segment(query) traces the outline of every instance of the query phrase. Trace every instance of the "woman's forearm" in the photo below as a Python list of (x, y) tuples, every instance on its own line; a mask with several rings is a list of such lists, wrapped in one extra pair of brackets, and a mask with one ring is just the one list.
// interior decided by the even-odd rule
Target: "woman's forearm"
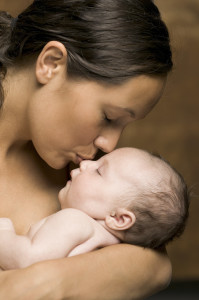
[(115, 300), (142, 299), (166, 287), (170, 279), (171, 273), (171, 266), (166, 254), (128, 245), (115, 245), (96, 251), (82, 255), (69, 258), (39, 263), (25, 269), (0, 273), (0, 299), (14, 300), (16, 299), (27, 300), (25, 299), (34, 300), (40, 299), (57, 300), (67, 299), (72, 300)]
[[(74, 268), (71, 267), (71, 276), (75, 281), (75, 292), (70, 299), (75, 299), (79, 300), (83, 299), (92, 300), (115, 300), (142, 299), (163, 289), (169, 284), (171, 276), (171, 264), (165, 251), (159, 252), (130, 245), (122, 245), (121, 244), (102, 249), (85, 255), (76, 257), (74, 261)], [(65, 262), (59, 264), (62, 269), (63, 277), (68, 278), (67, 270), (64, 266)], [(63, 280), (62, 286), (63, 292), (63, 298), (67, 293), (67, 286)]]

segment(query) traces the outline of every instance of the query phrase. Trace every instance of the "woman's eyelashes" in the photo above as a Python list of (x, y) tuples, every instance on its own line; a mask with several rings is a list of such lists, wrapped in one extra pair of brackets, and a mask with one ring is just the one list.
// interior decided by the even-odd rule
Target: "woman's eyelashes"
[(111, 116), (110, 118), (110, 116), (105, 113), (103, 115), (103, 121), (107, 122), (105, 123), (109, 125), (120, 126), (125, 126), (127, 123), (128, 118), (127, 117), (122, 115), (112, 117), (114, 116)]
[(103, 121), (104, 119), (107, 123), (111, 123), (113, 120), (108, 117), (106, 113), (104, 113), (104, 116)]

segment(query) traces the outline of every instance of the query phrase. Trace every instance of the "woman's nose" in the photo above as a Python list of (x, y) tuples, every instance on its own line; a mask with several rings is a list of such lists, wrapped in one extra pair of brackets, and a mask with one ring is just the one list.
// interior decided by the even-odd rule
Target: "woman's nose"
[(122, 133), (123, 129), (124, 128), (107, 128), (95, 139), (94, 144), (96, 147), (106, 153), (108, 153), (114, 150)]

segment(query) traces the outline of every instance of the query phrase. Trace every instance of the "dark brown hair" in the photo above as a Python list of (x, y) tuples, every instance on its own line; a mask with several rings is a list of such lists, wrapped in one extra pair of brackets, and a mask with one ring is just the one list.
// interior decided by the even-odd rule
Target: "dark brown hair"
[(75, 78), (83, 78), (113, 84), (121, 83), (131, 77), (143, 74), (148, 75), (166, 75), (172, 68), (171, 50), (169, 40), (169, 35), (166, 27), (155, 4), (150, 0), (35, 0), (31, 5), (14, 20), (6, 13), (0, 13), (0, 68), (1, 78), (5, 77), (7, 68), (28, 57), (36, 57), (48, 41), (56, 40), (63, 43), (68, 52), (67, 68), (68, 76)]

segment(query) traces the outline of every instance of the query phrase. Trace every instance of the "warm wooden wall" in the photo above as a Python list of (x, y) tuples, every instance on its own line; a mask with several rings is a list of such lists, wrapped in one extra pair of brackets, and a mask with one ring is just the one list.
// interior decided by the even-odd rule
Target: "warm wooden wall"
[[(161, 101), (150, 115), (144, 120), (135, 123), (127, 128), (119, 145), (121, 146), (128, 145), (147, 149), (150, 151), (157, 151), (167, 159), (183, 174), (189, 185), (193, 188), (195, 195), (192, 199), (189, 222), (186, 231), (180, 240), (174, 242), (167, 248), (173, 264), (173, 276), (177, 279), (199, 279), (199, 195), (199, 100), (199, 0), (155, 0), (161, 11), (169, 27), (171, 33), (175, 62), (175, 67), (173, 73), (169, 78), (167, 87), (164, 95)], [(21, 7), (28, 5), (32, 0), (0, 0), (0, 9), (5, 6), (15, 16), (21, 9)]]

